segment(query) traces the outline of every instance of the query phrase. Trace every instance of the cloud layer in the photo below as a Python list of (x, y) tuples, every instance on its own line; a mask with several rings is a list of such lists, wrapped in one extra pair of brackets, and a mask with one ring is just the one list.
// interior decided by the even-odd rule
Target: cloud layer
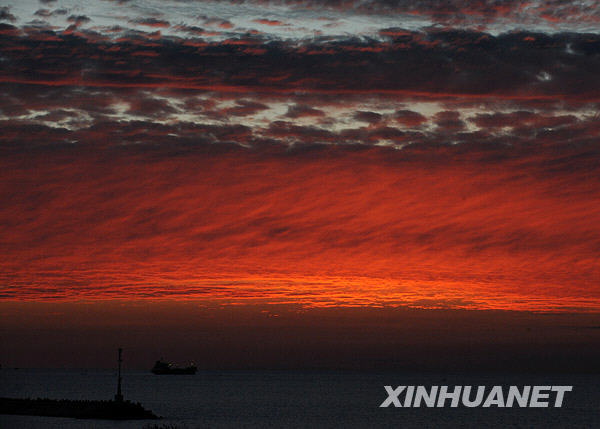
[(207, 147), (181, 151), (113, 149), (93, 155), (73, 148), (48, 151), (3, 157), (2, 171), (11, 171), (2, 187), (2, 252), (12, 256), (2, 262), (3, 297), (27, 299), (61, 298), (160, 297), (212, 298), (229, 302), (301, 302), (307, 305), (398, 305), (551, 310), (576, 308), (597, 310), (598, 287), (593, 280), (599, 275), (595, 256), (600, 245), (596, 221), (600, 213), (593, 201), (600, 197), (596, 162), (582, 161), (590, 152), (523, 151), (516, 158), (509, 149), (487, 152), (363, 150), (319, 149), (269, 153), (233, 148), (224, 152)]
[(537, 2), (473, 2), (468, 12), (460, 2), (196, 2), (183, 13), (176, 2), (146, 9), (133, 1), (76, 7), (67, 1), (30, 10), (19, 4), (0, 8), (0, 252), (0, 298), (10, 300), (141, 298), (211, 300), (224, 303), (299, 304), (305, 306), (406, 306), (549, 311), (598, 311), (599, 193), (600, 35), (587, 29), (597, 23), (598, 11), (591, 3)]

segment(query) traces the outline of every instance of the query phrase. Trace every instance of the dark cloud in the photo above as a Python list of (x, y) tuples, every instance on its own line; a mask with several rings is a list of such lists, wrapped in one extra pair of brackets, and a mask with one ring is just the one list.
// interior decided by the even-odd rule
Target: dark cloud
[(556, 116), (550, 115), (542, 115), (529, 111), (517, 111), (509, 113), (481, 113), (468, 119), (480, 127), (491, 128), (495, 128), (510, 127), (515, 128), (525, 126), (532, 126), (538, 128), (553, 128), (572, 124), (578, 121), (574, 115), (560, 115)]
[[(426, 34), (414, 33), (408, 45), (400, 48), (393, 44), (356, 40), (310, 43), (297, 46), (282, 42), (267, 42), (259, 37), (248, 36), (216, 42), (199, 41), (195, 44), (183, 39), (163, 38), (157, 33), (132, 33), (113, 42), (109, 42), (91, 33), (81, 33), (76, 36), (44, 30), (31, 33), (28, 38), (6, 38), (1, 48), (6, 61), (1, 81), (44, 82), (65, 85), (170, 87), (224, 90), (242, 92), (252, 91), (285, 92), (305, 91), (346, 94), (375, 93), (420, 97), (474, 99), (539, 100), (569, 102), (593, 101), (600, 99), (600, 87), (596, 76), (600, 73), (600, 38), (595, 35), (563, 34), (536, 36), (535, 44), (524, 40), (526, 33), (512, 33), (494, 37), (488, 34), (465, 32), (437, 32)], [(29, 49), (33, 43), (37, 43), (35, 59)], [(142, 57), (154, 58), (139, 65)], [(540, 80), (541, 74), (549, 78)]]
[(253, 22), (264, 25), (271, 26), (280, 26), (285, 24), (281, 21), (279, 20), (261, 19), (257, 19), (259, 20), (254, 20)]
[(268, 109), (267, 105), (258, 102), (247, 100), (238, 100), (235, 106), (224, 109), (223, 112), (226, 116), (244, 116), (251, 115), (264, 110)]
[(203, 28), (195, 26), (182, 25), (178, 25), (174, 27), (177, 31), (182, 31), (189, 34), (199, 36), (205, 35), (207, 33)]
[(150, 27), (161, 28), (166, 28), (170, 27), (170, 23), (168, 21), (154, 18), (138, 18), (140, 19), (131, 20), (130, 22), (132, 23)]
[(38, 9), (34, 14), (35, 16), (39, 16), (45, 18), (52, 16), (52, 12), (50, 10), (46, 9)]
[(288, 107), (288, 111), (285, 115), (286, 117), (295, 119), (305, 117), (322, 117), (326, 115), (322, 110), (311, 107), (312, 106), (294, 104)]
[(178, 112), (167, 100), (155, 98), (151, 96), (140, 96), (142, 97), (129, 98), (129, 108), (128, 113), (131, 114), (140, 115), (146, 117), (159, 119), (163, 119), (167, 116)]
[(38, 9), (34, 14), (35, 16), (39, 16), (44, 18), (53, 17), (51, 16), (66, 15), (69, 11), (65, 9), (58, 9), (51, 11), (48, 9)]
[(398, 122), (407, 127), (417, 127), (423, 124), (423, 123), (427, 122), (427, 118), (420, 113), (408, 110), (400, 110), (395, 113), (394, 117)]
[(600, 23), (600, 11), (589, 2), (584, 1), (575, 3), (563, 0), (532, 0), (524, 7), (523, 2), (516, 0), (477, 0), (466, 2), (458, 0), (303, 0), (246, 0), (249, 4), (278, 5), (282, 3), (289, 7), (302, 9), (309, 8), (313, 10), (325, 9), (347, 14), (388, 15), (397, 14), (415, 16), (425, 18), (440, 24), (476, 28), (496, 23), (529, 24), (536, 24), (543, 23), (549, 25), (570, 24), (574, 25), (583, 24), (592, 25)]
[[(150, 115), (147, 120), (118, 121), (107, 119), (99, 119), (90, 125), (85, 125), (71, 129), (68, 124), (61, 126), (55, 126), (45, 125), (28, 120), (20, 120), (0, 121), (0, 128), (3, 133), (0, 137), (0, 146), (6, 148), (12, 148), (59, 147), (76, 143), (84, 147), (95, 147), (99, 148), (116, 147), (121, 147), (129, 145), (143, 145), (147, 147), (170, 147), (184, 147), (190, 145), (198, 145), (218, 143), (223, 146), (229, 144), (241, 145), (254, 143), (250, 127), (237, 124), (230, 125), (226, 124), (216, 125), (181, 122), (173, 124), (161, 124), (153, 121)], [(35, 119), (41, 121), (47, 118), (59, 120), (71, 117), (77, 118), (76, 114), (69, 111), (58, 111), (41, 116)]]
[(370, 123), (372, 124), (381, 121), (381, 120), (383, 116), (380, 114), (375, 112), (367, 111), (358, 111), (354, 113), (353, 117), (355, 120)]
[(84, 15), (70, 15), (67, 19), (68, 22), (71, 22), (78, 26), (82, 24), (90, 22), (91, 20), (90, 18)]
[[(247, 96), (231, 105), (227, 96), (222, 100), (209, 93), (191, 97), (188, 92), (179, 93), (129, 89), (110, 89), (66, 87), (48, 88), (14, 85), (0, 90), (0, 111), (9, 120), (2, 123), (1, 128), (14, 130), (6, 133), (0, 139), (4, 145), (37, 146), (47, 144), (76, 142), (98, 146), (132, 144), (195, 144), (203, 142), (228, 143), (246, 146), (270, 144), (285, 147), (294, 144), (310, 145), (325, 144), (372, 145), (387, 142), (407, 148), (433, 148), (451, 143), (464, 146), (465, 150), (508, 145), (515, 148), (531, 145), (553, 147), (576, 144), (588, 145), (600, 136), (600, 120), (590, 114), (579, 120), (573, 115), (538, 113), (523, 111), (492, 114), (482, 113), (466, 118), (479, 130), (467, 131), (458, 111), (443, 111), (425, 120), (435, 124), (435, 128), (392, 126), (393, 121), (385, 121), (334, 131), (331, 126), (338, 118), (321, 115), (304, 117), (312, 125), (300, 125), (291, 121), (278, 121), (275, 115), (267, 113), (257, 122), (250, 116), (269, 108), (272, 101), (279, 103), (279, 99)], [(181, 114), (198, 116), (195, 123), (181, 121)], [(202, 124), (205, 120), (220, 121), (221, 125)], [(51, 122), (60, 123), (59, 130), (49, 127)], [(48, 133), (47, 139), (42, 138), (44, 132)]]
[[(591, 34), (568, 34), (510, 33), (493, 36), (486, 33), (465, 31), (395, 32), (393, 42), (350, 38), (336, 41), (324, 39), (294, 43), (250, 35), (213, 42), (200, 38), (164, 37), (158, 32), (129, 31), (114, 39), (90, 30), (52, 31), (45, 22), (20, 29), (4, 24), (0, 29), (4, 36), (0, 49), (5, 60), (0, 79), (7, 95), (0, 107), (7, 117), (21, 118), (30, 111), (37, 113), (18, 126), (42, 126), (53, 118), (64, 126), (60, 133), (50, 132), (51, 140), (100, 142), (99, 135), (115, 124), (116, 105), (127, 106), (126, 114), (136, 118), (123, 118), (113, 133), (125, 133), (109, 140), (131, 143), (144, 141), (144, 130), (148, 130), (147, 142), (194, 142), (194, 130), (204, 134), (196, 140), (246, 145), (261, 144), (378, 144), (384, 142), (412, 148), (431, 147), (453, 143), (468, 145), (524, 145), (536, 142), (553, 145), (587, 141), (598, 135), (597, 122), (588, 115), (600, 98), (600, 89), (596, 77), (600, 70), (600, 38)], [(371, 108), (380, 104), (397, 109), (399, 100), (405, 107), (412, 101), (441, 103), (445, 110), (428, 118), (423, 112), (403, 109), (390, 114)], [(249, 122), (256, 113), (268, 110), (273, 101), (289, 106), (279, 118), (304, 119), (300, 125), (291, 121), (277, 121), (275, 115), (261, 119), (261, 124)], [(223, 123), (208, 131), (207, 125), (181, 122), (179, 114), (198, 114), (200, 122), (208, 120)], [(370, 124), (341, 129), (332, 125), (348, 124), (350, 119)], [(199, 27), (182, 27), (182, 31), (199, 37), (204, 30)], [(151, 126), (156, 119), (173, 121), (171, 125)], [(235, 127), (235, 132), (226, 134), (224, 126)], [(480, 129), (467, 130), (465, 122)], [(207, 96), (192, 97), (190, 92)], [(20, 141), (32, 141), (21, 136)]]
[(37, 115), (32, 118), (33, 121), (40, 121), (44, 122), (55, 123), (64, 121), (68, 121), (72, 125), (76, 125), (77, 123), (81, 123), (81, 119), (79, 113), (71, 110), (61, 109), (56, 109), (46, 113)]
[(438, 128), (445, 130), (457, 131), (465, 128), (465, 124), (460, 118), (460, 113), (455, 111), (443, 111), (436, 114), (433, 119)]
[(203, 21), (204, 24), (209, 26), (218, 27), (224, 29), (230, 29), (234, 27), (233, 23), (232, 23), (228, 20), (216, 17), (212, 17), (201, 15), (202, 16), (198, 16), (198, 19)]
[(21, 33), (20, 32), (18, 28), (12, 25), (3, 23), (0, 23), (0, 35), (5, 36), (17, 36)]
[(16, 21), (16, 17), (12, 14), (10, 12), (10, 8), (6, 6), (4, 7), (0, 7), (0, 20), (14, 22)]
[(335, 133), (325, 129), (312, 126), (304, 126), (296, 125), (291, 122), (285, 121), (273, 121), (268, 129), (262, 131), (263, 134), (269, 137), (273, 137), (283, 141), (285, 143), (294, 143), (298, 142), (311, 144), (333, 142), (337, 137)]

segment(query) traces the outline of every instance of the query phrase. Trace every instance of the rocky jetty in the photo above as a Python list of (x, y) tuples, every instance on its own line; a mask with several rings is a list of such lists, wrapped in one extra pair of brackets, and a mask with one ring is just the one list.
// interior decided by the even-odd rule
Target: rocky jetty
[(139, 403), (134, 403), (130, 401), (104, 400), (58, 400), (41, 398), (31, 399), (0, 398), (0, 414), (26, 415), (58, 417), (67, 417), (83, 419), (98, 419), (121, 420), (146, 419), (160, 419), (151, 411), (147, 410)]

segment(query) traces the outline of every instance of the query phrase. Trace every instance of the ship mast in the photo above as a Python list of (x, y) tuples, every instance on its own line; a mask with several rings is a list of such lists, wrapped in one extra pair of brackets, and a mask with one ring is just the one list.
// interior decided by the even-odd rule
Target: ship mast
[(118, 379), (117, 392), (115, 396), (115, 401), (118, 402), (123, 402), (123, 396), (121, 390), (121, 383), (122, 379), (121, 375), (122, 353), (122, 348), (118, 348)]

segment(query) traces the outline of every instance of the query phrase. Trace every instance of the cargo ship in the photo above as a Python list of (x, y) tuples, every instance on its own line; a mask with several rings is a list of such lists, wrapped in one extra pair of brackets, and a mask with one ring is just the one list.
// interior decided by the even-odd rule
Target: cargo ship
[(168, 375), (191, 374), (195, 374), (197, 371), (197, 367), (192, 364), (186, 367), (180, 367), (164, 361), (162, 359), (157, 361), (151, 371), (153, 373), (157, 375)]

